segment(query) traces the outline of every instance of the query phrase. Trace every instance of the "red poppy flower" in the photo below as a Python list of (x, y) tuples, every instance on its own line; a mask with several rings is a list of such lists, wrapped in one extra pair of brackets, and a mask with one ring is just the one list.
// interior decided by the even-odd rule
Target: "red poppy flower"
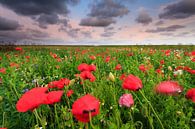
[(88, 64), (84, 63), (80, 64), (77, 68), (80, 72), (84, 71), (88, 71)]
[(97, 58), (93, 55), (92, 54), (89, 58), (92, 60), (95, 60)]
[(89, 65), (85, 63), (83, 63), (78, 66), (78, 70), (82, 72), (83, 71), (95, 71), (96, 70), (96, 66), (92, 64), (93, 65)]
[(190, 69), (192, 70), (187, 70), (189, 73), (194, 74), (195, 74), (195, 70)]
[(25, 56), (26, 59), (30, 59), (30, 56)]
[(110, 60), (110, 56), (107, 56), (105, 60), (105, 61), (107, 64)]
[(6, 128), (0, 128), (1, 129), (8, 129)]
[(160, 63), (162, 65), (165, 63), (164, 60), (161, 60)]
[(156, 69), (156, 73), (161, 74), (162, 72), (162, 70), (160, 69)]
[(192, 58), (191, 61), (194, 62), (195, 62), (195, 58)]
[(72, 90), (68, 90), (66, 94), (67, 97), (69, 97), (75, 92)]
[(195, 88), (192, 88), (188, 90), (185, 96), (186, 96), (187, 99), (191, 99), (194, 103), (195, 101)]
[(139, 70), (143, 72), (147, 71), (147, 67), (146, 69), (145, 64), (144, 66), (143, 64), (139, 66)]
[(91, 113), (91, 117), (93, 117), (99, 114), (99, 110), (100, 104), (99, 100), (97, 99), (93, 96), (89, 94), (86, 95), (76, 100), (73, 104), (72, 109), (72, 113), (77, 120), (82, 122), (86, 122), (85, 123), (90, 121), (90, 116), (89, 116), (90, 114), (88, 113)]
[(143, 87), (142, 82), (139, 78), (131, 74), (127, 76), (123, 82), (122, 86), (124, 90), (125, 89), (132, 90), (132, 91), (136, 91), (142, 88)]
[(19, 66), (19, 64), (12, 62), (10, 63), (10, 67), (14, 67), (18, 68)]
[(129, 53), (128, 52), (127, 56), (133, 56), (133, 52)]
[(95, 77), (91, 72), (87, 71), (83, 71), (82, 73), (81, 71), (80, 77), (85, 80), (88, 79), (92, 82), (94, 82), (96, 78)]
[(50, 82), (48, 85), (49, 88), (57, 88), (61, 89), (64, 88), (65, 85), (68, 86), (70, 82), (70, 80), (66, 78), (63, 78), (57, 81)]
[(48, 93), (45, 101), (44, 104), (52, 104), (56, 103), (60, 101), (63, 94), (63, 91), (52, 91)]
[(125, 73), (120, 76), (120, 80), (124, 80), (126, 78), (126, 74)]
[(195, 56), (195, 51), (192, 51), (191, 54), (191, 56)]
[(166, 50), (165, 53), (166, 56), (170, 56), (171, 50)]
[(155, 87), (155, 90), (157, 93), (169, 95), (174, 95), (178, 93), (181, 93), (183, 91), (183, 87), (182, 87), (177, 83), (179, 82), (173, 81), (164, 81), (162, 82)]
[(122, 67), (119, 63), (115, 68), (115, 70), (121, 70), (122, 68)]
[(0, 68), (0, 73), (1, 73), (5, 74), (6, 72), (6, 68)]
[(16, 110), (17, 108), (18, 112), (25, 112), (29, 110), (32, 110), (38, 107), (42, 104), (44, 104), (44, 100), (45, 101), (47, 96), (46, 91), (47, 93), (48, 88), (44, 87), (38, 87), (34, 88), (24, 93), (20, 99), (18, 101), (16, 105)]
[(92, 65), (89, 65), (89, 70), (92, 71), (96, 71), (96, 66), (94, 64), (90, 64)]
[(120, 98), (119, 100), (119, 104), (120, 106), (131, 107), (134, 103), (134, 102), (133, 98), (131, 94), (123, 94)]
[(15, 50), (17, 51), (21, 51), (24, 50), (20, 47), (16, 47)]

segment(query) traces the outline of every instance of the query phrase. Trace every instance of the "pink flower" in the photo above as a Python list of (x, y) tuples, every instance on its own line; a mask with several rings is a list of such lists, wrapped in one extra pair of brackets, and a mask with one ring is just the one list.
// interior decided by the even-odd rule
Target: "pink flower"
[(174, 81), (164, 81), (162, 82), (155, 87), (156, 92), (161, 94), (170, 95), (174, 95), (182, 92), (183, 91), (183, 87), (178, 84), (178, 82)]
[(134, 103), (134, 102), (133, 98), (131, 94), (123, 94), (120, 98), (119, 100), (119, 104), (120, 106), (131, 107)]

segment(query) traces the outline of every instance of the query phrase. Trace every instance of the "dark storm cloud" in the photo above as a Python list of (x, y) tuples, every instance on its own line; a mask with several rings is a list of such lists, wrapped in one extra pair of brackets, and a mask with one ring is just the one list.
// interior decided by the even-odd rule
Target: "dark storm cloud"
[(152, 18), (148, 13), (146, 10), (141, 10), (139, 13), (138, 17), (134, 20), (137, 20), (135, 21), (144, 25), (147, 25), (152, 22)]
[(30, 17), (38, 22), (40, 27), (45, 28), (47, 28), (47, 25), (59, 23), (61, 23), (60, 19), (59, 19), (58, 15), (66, 16), (69, 12), (69, 11), (67, 8), (67, 4), (75, 5), (76, 4), (80, 1), (78, 0), (17, 0), (16, 2), (12, 0), (1, 0), (0, 3), (4, 6), (12, 10), (18, 14)]
[(42, 32), (38, 30), (30, 29), (25, 29), (27, 30), (17, 31), (0, 31), (0, 38), (1, 40), (5, 39), (14, 40), (31, 39), (37, 39), (48, 38), (49, 36), (49, 34), (44, 32)]
[(82, 19), (79, 25), (84, 26), (88, 26), (101, 27), (105, 27), (110, 25), (111, 24), (116, 22), (111, 18), (100, 18), (94, 17), (90, 17), (88, 18)]
[(57, 14), (49, 14), (51, 15), (46, 14), (42, 14), (36, 19), (39, 23), (39, 27), (46, 29), (48, 24), (52, 24), (50, 25), (54, 24), (57, 24), (60, 20)]
[(165, 11), (160, 14), (159, 15), (160, 18), (167, 19), (180, 19), (189, 17), (193, 15), (195, 15), (195, 0), (183, 0), (179, 1), (179, 2), (167, 5), (163, 10), (163, 11)]
[(170, 25), (172, 26), (164, 27), (158, 27), (155, 29), (149, 29), (145, 31), (151, 33), (165, 32), (171, 32), (175, 31), (179, 29), (185, 28), (185, 26), (179, 25)]
[(80, 25), (82, 26), (86, 26), (103, 27), (108, 26), (113, 23), (114, 23), (117, 21), (113, 18), (120, 17), (121, 17), (129, 13), (129, 10), (123, 5), (121, 4), (123, 3), (116, 0), (100, 0), (95, 2), (92, 5), (90, 12), (88, 15), (88, 17), (81, 20)]
[(0, 31), (16, 30), (17, 29), (20, 27), (21, 27), (17, 21), (11, 20), (5, 18), (0, 16)]
[(129, 13), (129, 10), (123, 5), (112, 0), (104, 0), (100, 2), (93, 5), (91, 9), (91, 13), (90, 11), (89, 16), (94, 17), (102, 17), (100, 18), (114, 17), (123, 16)]

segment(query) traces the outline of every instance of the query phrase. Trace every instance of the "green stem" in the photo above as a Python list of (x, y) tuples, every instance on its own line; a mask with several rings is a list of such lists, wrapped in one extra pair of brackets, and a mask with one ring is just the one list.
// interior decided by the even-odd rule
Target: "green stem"
[(39, 125), (38, 119), (40, 121), (41, 125), (43, 128), (43, 129), (47, 129), (45, 127), (45, 123), (42, 122), (42, 120), (39, 115), (36, 109), (35, 108), (34, 112), (36, 119)]
[(5, 112), (3, 112), (3, 116), (2, 127), (5, 127)]
[(160, 124), (162, 128), (163, 129), (164, 129), (164, 127), (159, 117), (151, 104), (150, 101), (149, 101), (141, 90), (139, 90), (139, 91), (144, 98), (147, 102), (151, 108), (153, 112)]
[(58, 125), (58, 128), (60, 128), (59, 124), (60, 126), (58, 116), (56, 108), (56, 104), (54, 104), (55, 117)]
[[(73, 117), (71, 113), (70, 117), (71, 115), (71, 124), (73, 129), (74, 129)], [(68, 108), (71, 109), (69, 101), (69, 98), (67, 97)]]
[(92, 120), (91, 111), (89, 114), (90, 122), (90, 126), (93, 128), (91, 129), (95, 129), (94, 124), (93, 126)]

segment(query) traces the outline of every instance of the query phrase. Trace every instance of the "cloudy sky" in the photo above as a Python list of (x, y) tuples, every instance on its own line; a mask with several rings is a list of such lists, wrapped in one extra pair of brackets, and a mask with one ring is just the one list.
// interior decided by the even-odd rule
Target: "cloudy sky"
[(18, 43), (20, 42), (24, 43), (33, 42), (51, 44), (89, 44), (93, 45), (106, 44), (129, 44), (127, 45), (136, 44), (175, 44), (179, 43), (186, 44), (195, 44), (195, 0), (0, 0), (0, 41), (2, 42), (13, 41)]

